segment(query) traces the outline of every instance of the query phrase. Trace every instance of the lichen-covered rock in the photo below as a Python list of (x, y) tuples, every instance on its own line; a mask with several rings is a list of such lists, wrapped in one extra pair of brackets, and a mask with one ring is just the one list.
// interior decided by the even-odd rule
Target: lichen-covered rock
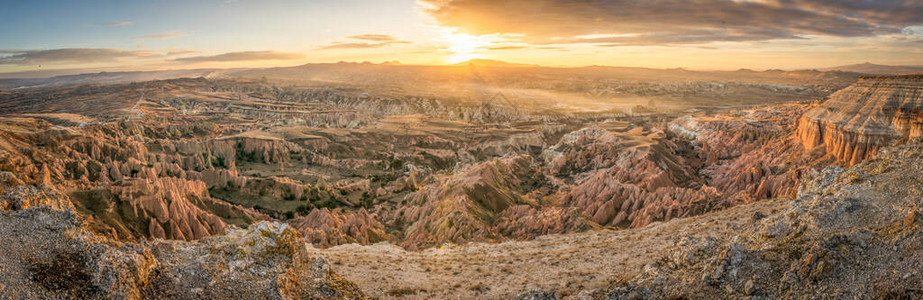
[(52, 185), (42, 184), (35, 186), (26, 184), (17, 178), (13, 173), (7, 172), (0, 172), (0, 210), (15, 210), (38, 206), (47, 206), (59, 210), (64, 210), (73, 209), (73, 205), (65, 195), (57, 190)]
[(0, 212), (0, 258), (0, 294), (14, 299), (34, 298), (123, 299), (158, 298), (185, 299), (195, 298), (226, 299), (252, 298), (259, 299), (360, 299), (365, 297), (356, 286), (335, 274), (322, 257), (311, 257), (298, 231), (284, 224), (262, 222), (245, 229), (233, 229), (226, 235), (211, 237), (193, 242), (166, 241), (158, 240), (135, 244), (117, 244), (86, 231), (80, 218), (71, 212), (54, 210), (47, 207), (37, 207), (20, 210)]
[(514, 300), (557, 300), (557, 297), (553, 291), (539, 290), (532, 290), (521, 293), (514, 298)]

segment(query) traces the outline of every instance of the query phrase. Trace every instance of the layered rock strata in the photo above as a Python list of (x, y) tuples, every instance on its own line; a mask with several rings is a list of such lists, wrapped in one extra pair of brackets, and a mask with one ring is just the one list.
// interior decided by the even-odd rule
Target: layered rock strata
[(923, 75), (906, 75), (904, 76), (880, 76), (860, 78), (858, 82), (831, 95), (829, 99), (818, 106), (805, 113), (800, 120), (797, 133), (806, 149), (823, 146), (826, 152), (841, 161), (851, 165), (875, 155), (880, 147), (903, 142), (911, 138), (923, 135)]

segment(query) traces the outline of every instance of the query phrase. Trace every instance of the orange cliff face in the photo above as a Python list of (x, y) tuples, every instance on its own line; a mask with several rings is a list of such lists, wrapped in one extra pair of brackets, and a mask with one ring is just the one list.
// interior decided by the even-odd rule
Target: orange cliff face
[(858, 82), (831, 95), (829, 99), (817, 107), (806, 112), (800, 119), (797, 134), (806, 149), (823, 146), (827, 154), (834, 156), (840, 161), (853, 165), (875, 155), (880, 147), (904, 142), (911, 138), (923, 136), (923, 75), (906, 75), (902, 76), (877, 76), (860, 78)]

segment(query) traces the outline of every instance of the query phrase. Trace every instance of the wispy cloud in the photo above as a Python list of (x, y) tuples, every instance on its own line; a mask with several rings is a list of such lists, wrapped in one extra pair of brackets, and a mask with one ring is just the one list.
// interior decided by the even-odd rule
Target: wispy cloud
[(536, 49), (547, 50), (567, 51), (571, 51), (566, 48), (557, 46), (538, 46), (540, 47), (535, 47)]
[(124, 26), (133, 24), (133, 22), (129, 21), (119, 21), (117, 22), (111, 22), (103, 24), (106, 26)]
[(394, 37), (389, 35), (377, 34), (364, 34), (360, 35), (348, 36), (348, 38), (361, 40), (376, 41), (394, 41), (398, 40)]
[(166, 54), (166, 56), (178, 56), (202, 53), (199, 51), (187, 49), (178, 49), (176, 50), (169, 50)]
[(405, 44), (411, 42), (403, 41), (394, 41), (396, 42), (374, 43), (343, 43), (335, 42), (330, 45), (321, 47), (318, 49), (363, 49), (378, 48), (394, 44)]
[(382, 47), (388, 45), (387, 43), (341, 43), (335, 42), (330, 45), (321, 47), (318, 49), (360, 49), (377, 48)]
[(486, 49), (491, 50), (515, 50), (527, 48), (524, 46), (496, 46), (494, 47), (489, 47)]
[(400, 40), (393, 36), (380, 34), (365, 34), (361, 35), (346, 36), (348, 37), (346, 38), (363, 41), (364, 42), (334, 42), (329, 45), (317, 48), (323, 50), (332, 49), (363, 49), (378, 48), (395, 44), (408, 44), (412, 42)]
[(304, 58), (306, 55), (299, 53), (293, 53), (270, 51), (244, 51), (242, 52), (230, 52), (216, 55), (187, 57), (173, 59), (173, 61), (194, 63), (209, 62), (221, 62), (244, 61), (275, 60), (292, 60)]
[(118, 61), (120, 58), (143, 57), (153, 55), (146, 51), (138, 51), (104, 48), (63, 48), (61, 49), (37, 50), (0, 50), (0, 64), (5, 65), (28, 65), (48, 63), (93, 63)]
[(188, 36), (188, 34), (181, 33), (177, 33), (169, 32), (171, 33), (152, 34), (139, 36), (138, 38), (141, 39), (169, 39), (181, 37)]

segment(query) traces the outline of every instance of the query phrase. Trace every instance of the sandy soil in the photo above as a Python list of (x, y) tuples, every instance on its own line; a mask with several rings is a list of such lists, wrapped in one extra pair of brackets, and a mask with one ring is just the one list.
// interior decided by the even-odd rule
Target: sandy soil
[(384, 243), (368, 246), (349, 244), (316, 251), (330, 262), (334, 271), (360, 286), (368, 295), (384, 299), (508, 299), (524, 291), (534, 289), (546, 289), (558, 291), (559, 297), (574, 298), (582, 291), (604, 288), (614, 281), (624, 277), (632, 277), (642, 271), (644, 265), (668, 255), (674, 243), (686, 233), (709, 232), (717, 236), (732, 233), (759, 211), (765, 214), (778, 209), (791, 200), (775, 199), (735, 207), (725, 211), (661, 223), (655, 223), (643, 228), (617, 231), (603, 230), (579, 234), (549, 235), (529, 241), (514, 241), (492, 244), (445, 245), (418, 252), (407, 251), (394, 245)]

